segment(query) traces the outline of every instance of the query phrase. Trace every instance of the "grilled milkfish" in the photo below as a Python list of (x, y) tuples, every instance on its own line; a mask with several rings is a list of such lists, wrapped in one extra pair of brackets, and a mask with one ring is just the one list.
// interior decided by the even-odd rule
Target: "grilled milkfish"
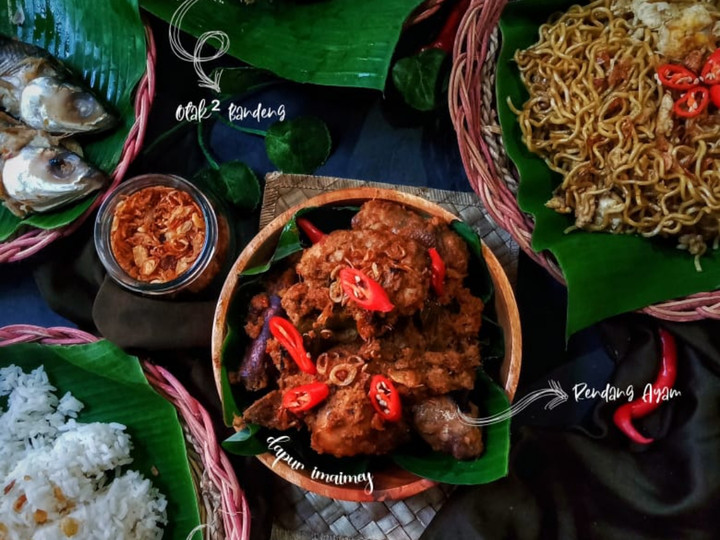
[(9, 114), (35, 129), (40, 129), (53, 133), (77, 133), (103, 130), (115, 124), (115, 119), (89, 90), (74, 82), (71, 72), (59, 61), (42, 49), (4, 36), (0, 36), (0, 106)]
[(102, 187), (106, 182), (106, 176), (84, 160), (79, 154), (81, 149), (68, 140), (62, 140), (47, 133), (29, 128), (0, 113), (0, 198), (8, 209), (21, 218), (30, 213), (47, 211), (76, 200)]

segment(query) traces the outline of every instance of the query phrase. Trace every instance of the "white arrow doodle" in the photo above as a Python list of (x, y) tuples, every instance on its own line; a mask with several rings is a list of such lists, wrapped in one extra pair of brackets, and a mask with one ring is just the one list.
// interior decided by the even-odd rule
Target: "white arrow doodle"
[(457, 414), (459, 419), (466, 424), (474, 426), (484, 426), (500, 422), (505, 420), (525, 409), (532, 403), (540, 399), (548, 397), (554, 398), (544, 406), (545, 409), (552, 409), (568, 400), (568, 395), (562, 388), (558, 382), (551, 380), (548, 382), (550, 387), (531, 392), (515, 403), (509, 408), (502, 412), (486, 418), (476, 418), (466, 415), (458, 408)]
[[(180, 29), (183, 19), (187, 13), (199, 0), (185, 0), (178, 8), (173, 15), (170, 22), (169, 37), (171, 48), (178, 58), (185, 61), (192, 62), (195, 71), (199, 78), (199, 86), (209, 88), (217, 92), (221, 91), (219, 83), (222, 75), (222, 69), (218, 69), (212, 79), (205, 73), (201, 65), (204, 62), (218, 59), (228, 51), (230, 46), (230, 40), (226, 33), (221, 31), (208, 31), (199, 36), (192, 54), (185, 50), (180, 41)], [(207, 42), (213, 39), (218, 41), (218, 47), (214, 54), (209, 56), (201, 56), (202, 49)]]

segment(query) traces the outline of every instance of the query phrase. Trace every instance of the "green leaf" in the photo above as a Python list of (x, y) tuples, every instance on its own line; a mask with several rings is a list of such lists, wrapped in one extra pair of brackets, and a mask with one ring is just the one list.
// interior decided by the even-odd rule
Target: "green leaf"
[(429, 111), (434, 109), (439, 105), (446, 64), (448, 55), (440, 49), (432, 48), (423, 51), (416, 55), (403, 58), (397, 61), (393, 67), (392, 74), (393, 82), (407, 104), (420, 111)]
[[(251, 4), (236, 1), (214, 2), (208, 0), (194, 4), (181, 22), (181, 29), (197, 37), (208, 31), (223, 31), (229, 38), (229, 54), (253, 66), (271, 71), (280, 77), (300, 82), (326, 85), (384, 89), (393, 53), (404, 23), (410, 13), (420, 4), (422, 0), (334, 0), (303, 2), (289, 0), (257, 1)], [(180, 3), (164, 0), (141, 0), (140, 5), (166, 22), (170, 21)], [(192, 51), (196, 41), (186, 36), (182, 39), (185, 50)], [(222, 78), (219, 85), (225, 91)]]
[(471, 289), (474, 294), (482, 299), (485, 304), (489, 305), (494, 292), (494, 285), (488, 268), (483, 255), (483, 250), (481, 241), (477, 234), (469, 225), (464, 222), (456, 219), (451, 225), (451, 229), (463, 239), (466, 243), (473, 256), (470, 260), (468, 271), (473, 278), (471, 284)]
[(329, 131), (325, 123), (320, 119), (313, 117), (300, 117), (295, 119), (277, 122), (271, 125), (267, 132), (265, 143), (269, 159), (282, 171), (288, 173), (309, 174), (324, 163), (330, 154), (332, 143)]
[[(231, 425), (235, 416), (256, 400), (261, 394), (247, 392), (239, 385), (231, 386), (226, 372), (237, 368), (251, 342), (243, 328), (250, 299), (262, 289), (262, 277), (276, 263), (306, 247), (295, 221), (301, 215), (316, 223), (322, 223), (323, 230), (328, 233), (338, 229), (350, 229), (352, 218), (358, 211), (358, 207), (321, 207), (302, 209), (295, 214), (282, 230), (276, 249), (268, 262), (243, 272), (229, 306), (226, 322), (227, 333), (222, 352), (221, 387), (225, 424)], [(457, 462), (451, 456), (436, 454), (422, 448), (427, 446), (421, 443), (411, 450), (403, 449), (393, 458), (399, 465), (428, 478), (442, 477), (451, 483), (481, 483), (498, 478), (506, 473), (509, 448), (509, 419), (486, 430), (487, 445), (485, 453), (477, 460), (454, 465), (449, 462)], [(466, 224), (457, 220), (450, 225), (467, 243), (471, 254), (469, 272), (472, 277), (469, 284), (473, 293), (485, 299), (488, 321), (484, 321), (481, 336), (483, 358), (493, 361), (496, 354), (503, 349), (504, 340), (502, 330), (494, 321), (493, 287), (489, 272), (482, 256), (482, 245), (474, 231)], [(305, 431), (295, 432), (283, 449), (307, 466), (317, 466), (321, 471), (340, 470), (346, 473), (350, 470), (367, 470), (371, 466), (366, 458), (340, 459), (316, 454), (309, 446), (309, 439), (303, 439)], [(222, 445), (227, 451), (241, 455), (255, 455), (267, 451), (267, 436), (277, 436), (281, 432), (252, 427), (231, 437)], [(480, 370), (474, 398), (490, 415), (503, 410), (509, 406), (504, 391)]]
[(217, 68), (211, 72), (210, 78), (214, 80), (215, 75), (221, 71), (221, 96), (236, 96), (245, 94), (252, 91), (260, 89), (278, 81), (278, 79), (269, 71), (247, 66), (248, 67), (228, 68)]
[(534, 216), (533, 248), (537, 251), (549, 249), (558, 260), (568, 285), (568, 301), (567, 336), (607, 317), (642, 308), (655, 303), (696, 293), (714, 290), (720, 287), (720, 253), (713, 251), (701, 258), (702, 272), (695, 271), (692, 256), (659, 239), (646, 239), (636, 235), (616, 235), (578, 231), (566, 234), (565, 230), (573, 219), (544, 207), (561, 178), (547, 167), (543, 159), (527, 150), (522, 142), (520, 128), (506, 101), (508, 96), (516, 107), (522, 106), (528, 96), (512, 58), (516, 50), (526, 48), (538, 40), (538, 27), (553, 13), (568, 8), (573, 2), (566, 0), (523, 0), (508, 4), (500, 22), (503, 44), (498, 63), (497, 81), (498, 111), (505, 146), (510, 157), (517, 167), (521, 178), (518, 201), (521, 208)]
[(101, 341), (90, 345), (67, 346), (46, 346), (35, 344), (23, 344), (0, 348), (0, 368), (13, 364), (20, 366), (26, 373), (43, 364), (52, 385), (57, 388), (59, 396), (69, 391), (86, 406), (77, 417), (80, 422), (116, 422), (126, 425), (134, 446), (132, 453), (133, 461), (128, 467), (137, 470), (152, 482), (168, 499), (168, 523), (163, 538), (185, 540), (189, 532), (200, 523), (197, 501), (189, 468), (183, 432), (174, 407), (154, 391), (145, 378), (137, 358), (129, 356), (108, 341)]
[(41, 229), (52, 229), (58, 226), (71, 223), (87, 210), (97, 198), (98, 194), (92, 194), (80, 202), (66, 208), (56, 211), (58, 212), (31, 214), (21, 222)]
[[(88, 2), (84, 0), (8, 0), (6, 16), (0, 17), (0, 33), (43, 48), (61, 60), (101, 98), (105, 100), (120, 118), (120, 124), (110, 131), (78, 138), (84, 149), (86, 159), (109, 174), (119, 161), (124, 143), (135, 120), (133, 97), (133, 91), (145, 71), (146, 57), (145, 35), (136, 0), (106, 0), (102, 2)], [(48, 229), (64, 226), (81, 214), (80, 206), (87, 205), (86, 200), (55, 212), (48, 212), (25, 223)], [(3, 208), (0, 212), (0, 239), (6, 239), (21, 226), (22, 222)], [(10, 15), (21, 9), (26, 19), (22, 25), (12, 24)]]
[(19, 229), (22, 220), (13, 214), (4, 206), (0, 206), (0, 243), (6, 240)]
[[(451, 455), (427, 450), (423, 452), (416, 447), (395, 452), (392, 457), (399, 466), (415, 474), (435, 481), (458, 485), (469, 485), (489, 483), (507, 475), (510, 444), (510, 420), (485, 426), (483, 433), (485, 449), (480, 458), (464, 461), (456, 460)], [(491, 416), (506, 411), (510, 406), (506, 394), (495, 382), (480, 371), (478, 377), (483, 392), (481, 413), (482, 417)]]
[(224, 200), (240, 209), (249, 210), (255, 209), (261, 200), (261, 190), (259, 180), (251, 168), (241, 161), (232, 161), (220, 164), (218, 170), (211, 167), (199, 171), (193, 178), (193, 182), (202, 183), (208, 186)]

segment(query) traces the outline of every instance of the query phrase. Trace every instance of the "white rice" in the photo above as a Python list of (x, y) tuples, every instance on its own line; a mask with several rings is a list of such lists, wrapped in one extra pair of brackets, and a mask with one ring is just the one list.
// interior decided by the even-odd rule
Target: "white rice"
[(136, 471), (120, 469), (131, 462), (132, 443), (123, 425), (115, 423), (77, 423), (75, 418), (84, 405), (68, 393), (58, 399), (44, 369), (40, 367), (28, 374), (15, 365), (0, 369), (0, 397), (8, 396), (7, 409), (0, 412), (0, 540), (36, 539), (41, 540), (68, 539), (79, 540), (160, 539), (163, 533), (161, 527), (167, 523), (165, 497)]

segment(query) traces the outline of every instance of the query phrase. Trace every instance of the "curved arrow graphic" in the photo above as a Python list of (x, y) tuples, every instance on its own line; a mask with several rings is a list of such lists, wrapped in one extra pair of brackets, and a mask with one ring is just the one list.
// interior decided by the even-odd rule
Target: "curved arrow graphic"
[[(185, 0), (174, 13), (171, 19), (168, 33), (171, 48), (178, 58), (185, 61), (192, 62), (195, 71), (199, 79), (199, 86), (209, 88), (217, 92), (221, 91), (219, 84), (222, 74), (222, 68), (215, 71), (214, 78), (210, 78), (204, 71), (201, 65), (203, 62), (215, 60), (221, 57), (229, 50), (230, 40), (226, 33), (221, 31), (209, 31), (202, 34), (198, 39), (192, 54), (184, 49), (180, 41), (180, 28), (184, 17), (187, 13), (199, 0)], [(213, 39), (218, 41), (218, 47), (214, 54), (206, 57), (201, 55), (204, 44)]]
[(525, 409), (532, 403), (540, 399), (551, 397), (554, 398), (545, 405), (544, 409), (552, 409), (564, 402), (568, 400), (568, 394), (563, 390), (558, 382), (551, 380), (548, 383), (550, 387), (532, 392), (528, 394), (509, 408), (502, 412), (486, 418), (477, 418), (466, 415), (458, 408), (457, 413), (458, 418), (463, 422), (469, 425), (476, 426), (484, 426), (500, 422), (505, 420)]

